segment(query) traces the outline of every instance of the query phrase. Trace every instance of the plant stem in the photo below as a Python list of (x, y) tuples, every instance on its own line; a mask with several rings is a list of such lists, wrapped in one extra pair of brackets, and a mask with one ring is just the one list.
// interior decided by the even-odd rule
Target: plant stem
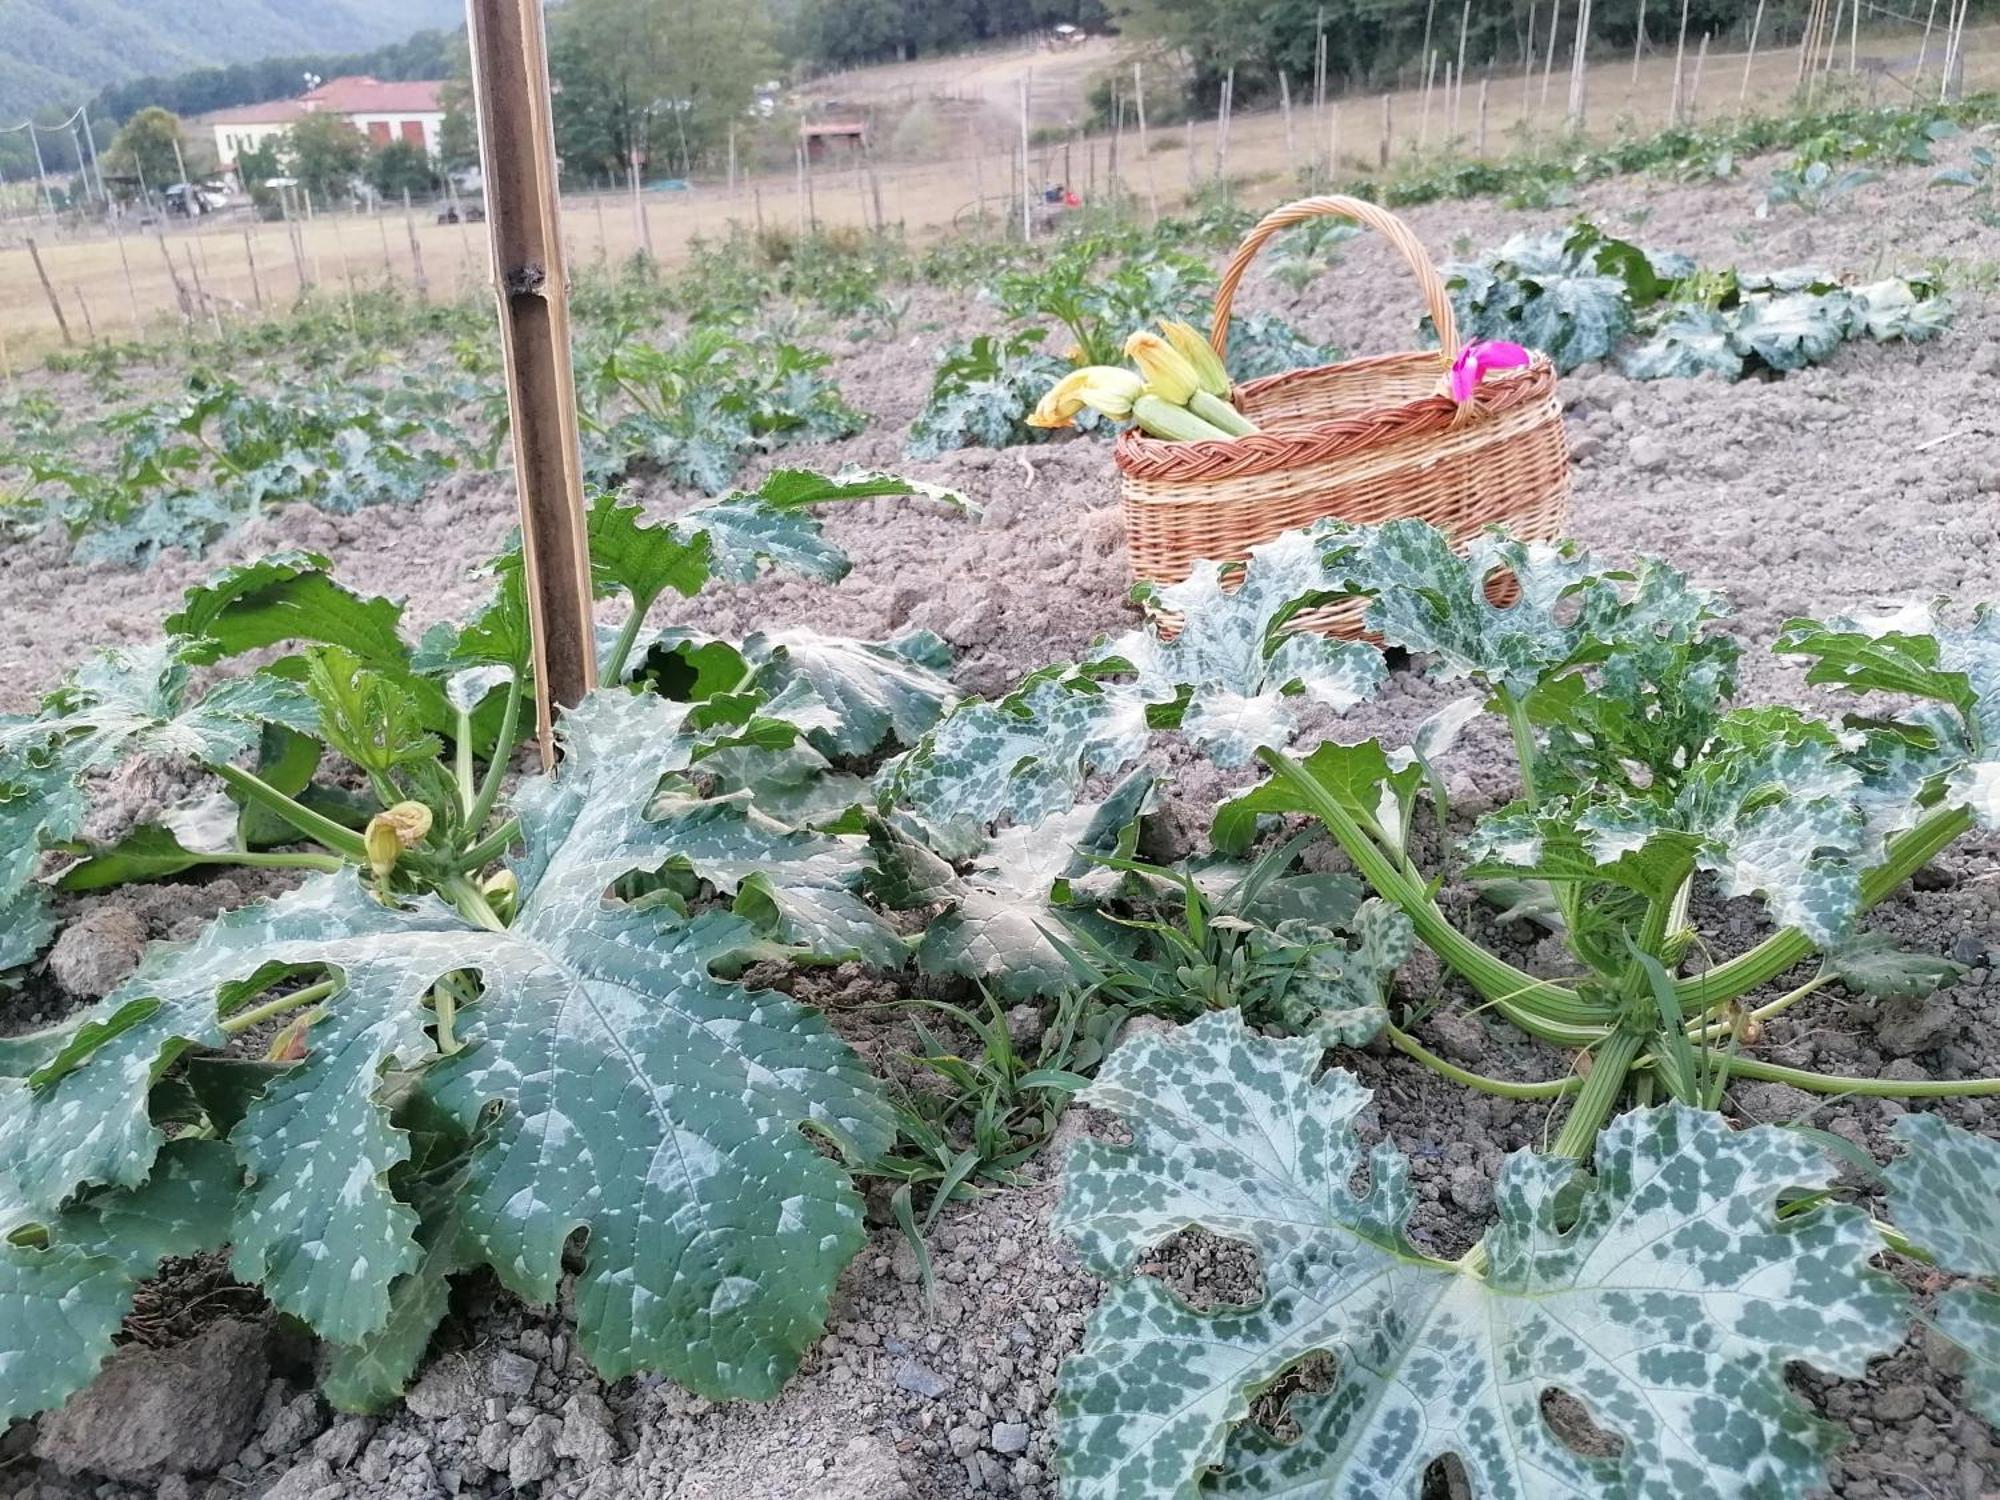
[[(1813, 955), (1815, 944), (1795, 928), (1784, 929), (1733, 959), (1677, 985), (1685, 1008), (1692, 1013), (1713, 1010), (1770, 980)], [(1861, 876), (1861, 906), (1864, 911), (1884, 900), (1911, 875), (1973, 826), (1972, 814), (1965, 808), (1940, 808), (1889, 843), (1885, 863)]]
[(310, 809), (272, 787), (254, 774), (226, 764), (217, 764), (210, 767), (229, 787), (281, 817), (304, 835), (354, 862), (366, 860), (363, 836)]
[(463, 708), (457, 708), (456, 713), (454, 748), (454, 775), (458, 790), (461, 812), (469, 815), (476, 797), (473, 752), (471, 741), (472, 727), (470, 712)]
[(1739, 1056), (1725, 1060), (1732, 1076), (1787, 1084), (1811, 1092), (1890, 1098), (1968, 1097), (2000, 1095), (2000, 1076), (1968, 1080), (1912, 1080), (1850, 1077), (1830, 1075), (1768, 1063), (1757, 1059)]
[(602, 679), (608, 683), (615, 683), (621, 680), (627, 660), (654, 600), (650, 598), (642, 602), (635, 596), (632, 602), (632, 610), (615, 640), (610, 654), (601, 672)]
[(510, 760), (518, 725), (524, 690), (524, 674), (517, 672), (510, 679), (498, 734), (488, 762), (486, 774), (473, 804), (466, 816), (466, 827), (475, 834), (483, 827), (498, 799), (503, 779)]
[(1408, 1034), (1392, 1025), (1385, 1028), (1385, 1035), (1396, 1048), (1448, 1079), (1482, 1092), (1509, 1099), (1527, 1101), (1562, 1097), (1578, 1091), (1584, 1083), (1583, 1077), (1573, 1074), (1557, 1080), (1522, 1082), (1500, 1079), (1461, 1068), (1434, 1054)]
[(1646, 1037), (1637, 1029), (1623, 1025), (1606, 1038), (1593, 1055), (1592, 1065), (1562, 1130), (1552, 1148), (1553, 1155), (1583, 1159), (1589, 1155), (1599, 1131), (1612, 1112)]
[(1498, 694), (1512, 733), (1525, 798), (1533, 806), (1539, 806), (1540, 799), (1537, 789), (1538, 750), (1525, 705), (1514, 693), (1502, 687)]
[(274, 1017), (315, 1004), (332, 996), (339, 987), (339, 982), (329, 979), (236, 1013), (222, 1020), (218, 1028), (226, 1036), (236, 1036)]
[(505, 932), (506, 925), (493, 910), (481, 891), (461, 873), (448, 876), (439, 889), (467, 919), (490, 931)]
[(1274, 750), (1264, 749), (1258, 755), (1325, 824), (1371, 887), (1406, 913), (1420, 939), (1482, 996), (1525, 1031), (1561, 1046), (1590, 1046), (1604, 1039), (1604, 1025), (1615, 1018), (1609, 1008), (1586, 1001), (1565, 987), (1528, 975), (1457, 932), (1422, 886), (1401, 872), (1330, 793), (1296, 762)]
[(475, 872), (502, 855), (520, 837), (521, 827), (518, 819), (510, 818), (500, 825), (491, 833), (463, 853), (457, 861), (460, 871), (468, 873)]
[[(1833, 975), (1823, 970), (1812, 979), (1775, 1000), (1748, 1012), (1749, 1019), (1761, 1021), (1781, 1013), (1814, 994), (1831, 982)], [(1695, 1040), (1718, 1037), (1732, 1033), (1735, 1029), (1725, 1021), (1690, 1022), (1689, 1036)]]

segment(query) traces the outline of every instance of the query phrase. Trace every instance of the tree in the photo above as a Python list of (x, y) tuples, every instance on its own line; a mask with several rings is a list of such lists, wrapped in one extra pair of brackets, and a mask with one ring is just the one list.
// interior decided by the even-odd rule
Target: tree
[(275, 201), (275, 192), (265, 185), (274, 179), (281, 179), (287, 175), (284, 159), (282, 137), (272, 136), (256, 146), (243, 149), (237, 153), (236, 167), (239, 180), (259, 209), (268, 209)]
[(394, 140), (375, 150), (367, 164), (367, 177), (372, 187), (384, 198), (397, 199), (406, 194), (425, 195), (435, 191), (438, 183), (438, 173), (423, 145), (414, 141)]
[(333, 114), (315, 113), (307, 115), (285, 133), (284, 152), (290, 174), (318, 204), (328, 204), (351, 193), (354, 182), (361, 175), (368, 160), (369, 148), (366, 137), (345, 119)]
[(110, 176), (142, 180), (156, 190), (181, 179), (180, 163), (189, 155), (189, 143), (177, 115), (157, 106), (138, 111), (116, 134), (104, 154), (103, 167)]
[(551, 13), (551, 67), (561, 88), (555, 102), (558, 149), (572, 175), (622, 172), (630, 150), (639, 149), (654, 167), (688, 170), (696, 159), (717, 151), (751, 102), (756, 84), (770, 75), (776, 64), (762, 7), (732, 7), (705, 0), (573, 0)]

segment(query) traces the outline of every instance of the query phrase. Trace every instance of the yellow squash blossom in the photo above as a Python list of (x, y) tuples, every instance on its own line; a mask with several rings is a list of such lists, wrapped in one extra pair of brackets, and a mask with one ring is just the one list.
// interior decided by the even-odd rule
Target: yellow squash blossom
[(1194, 369), (1202, 390), (1219, 397), (1228, 395), (1231, 383), (1224, 366), (1209, 341), (1184, 321), (1162, 320), (1160, 326), (1168, 342)]
[(1131, 372), (1108, 366), (1086, 366), (1065, 376), (1042, 399), (1027, 420), (1028, 425), (1040, 428), (1062, 428), (1070, 426), (1079, 412), (1088, 407), (1116, 420), (1130, 416), (1133, 401), (1143, 390), (1143, 381)]
[(1202, 387), (1194, 366), (1181, 354), (1157, 334), (1141, 331), (1132, 334), (1125, 343), (1124, 352), (1138, 367), (1150, 392), (1171, 404), (1185, 406)]

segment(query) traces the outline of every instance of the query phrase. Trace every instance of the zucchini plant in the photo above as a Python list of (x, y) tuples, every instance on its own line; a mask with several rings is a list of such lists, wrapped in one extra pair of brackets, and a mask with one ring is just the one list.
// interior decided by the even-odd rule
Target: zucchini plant
[[(79, 669), (36, 719), (0, 724), (0, 804), (8, 821), (7, 962), (24, 961), (50, 931), (34, 851), (81, 852), (103, 880), (158, 876), (199, 862), (302, 869), (307, 879), (275, 899), (226, 914), (188, 945), (156, 948), (112, 994), (47, 1031), (0, 1044), (0, 1350), (50, 1356), (0, 1360), (0, 1415), (57, 1404), (103, 1360), (138, 1282), (164, 1257), (229, 1246), (233, 1272), (328, 1341), (327, 1395), (360, 1410), (392, 1399), (420, 1361), (456, 1273), (484, 1264), (525, 1299), (553, 1302), (572, 1233), (589, 1231), (576, 1293), (579, 1345), (608, 1377), (653, 1368), (713, 1397), (772, 1395), (822, 1325), (834, 1278), (862, 1241), (859, 1198), (847, 1174), (892, 1145), (894, 1117), (871, 1076), (814, 1011), (733, 979), (750, 960), (778, 955), (901, 966), (906, 943), (861, 897), (873, 867), (858, 825), (866, 784), (833, 773), (810, 813), (767, 810), (760, 791), (811, 782), (813, 745), (884, 748), (927, 731), (952, 700), (943, 680), (907, 658), (805, 636), (747, 642), (728, 669), (607, 687), (565, 718), (562, 773), (507, 786), (530, 658), (519, 553), (497, 559), (493, 601), (472, 620), (406, 641), (395, 603), (352, 595), (303, 554), (246, 565), (194, 590), (160, 646), (109, 653)], [(593, 504), (589, 533), (598, 588), (630, 603), (631, 621), (605, 642), (603, 680), (626, 680), (653, 600), (777, 563), (836, 578), (846, 563), (804, 508), (817, 502), (933, 492), (889, 476), (780, 471), (763, 486), (654, 526), (611, 496)], [(82, 777), (135, 752), (198, 762), (244, 810), (229, 848), (191, 851), (149, 829), (111, 849), (81, 849)], [(283, 644), (296, 652), (197, 692), (191, 670)], [(314, 773), (326, 754), (345, 796)]]
[[(1833, 1198), (1830, 1166), (1808, 1134), (1769, 1127), (1733, 1131), (1717, 1112), (1730, 1079), (1774, 1080), (1817, 1092), (1908, 1098), (2000, 1093), (2000, 1079), (1846, 1079), (1758, 1058), (1763, 1023), (1834, 982), (1864, 994), (1922, 994), (1958, 972), (1949, 962), (1900, 953), (1862, 926), (1866, 912), (1957, 837), (2000, 822), (2000, 610), (1957, 619), (1934, 605), (1787, 625), (1777, 648), (1809, 662), (1810, 683), (1916, 703), (1831, 723), (1790, 708), (1735, 706), (1736, 647), (1717, 599), (1656, 560), (1609, 568), (1576, 548), (1480, 537), (1463, 557), (1423, 522), (1364, 528), (1329, 523), (1254, 551), (1233, 594), (1199, 576), (1159, 600), (1187, 617), (1174, 644), (1122, 642), (1079, 670), (1098, 695), (1235, 758), (1245, 742), (1207, 738), (1196, 705), (1230, 691), (1207, 639), (1235, 641), (1238, 681), (1282, 705), (1311, 691), (1312, 674), (1278, 663), (1303, 640), (1285, 630), (1299, 609), (1361, 595), (1370, 631), (1474, 688), (1406, 746), (1328, 741), (1301, 755), (1295, 716), (1240, 709), (1230, 716), (1270, 778), (1220, 807), (1211, 832), (1221, 852), (1247, 850), (1279, 813), (1318, 820), (1366, 884), (1486, 1007), (1580, 1058), (1567, 1077), (1517, 1083), (1438, 1059), (1386, 1014), (1361, 1028), (1456, 1082), (1504, 1097), (1568, 1102), (1553, 1149), (1509, 1157), (1496, 1186), (1496, 1225), (1464, 1256), (1446, 1261), (1411, 1241), (1409, 1167), (1390, 1146), (1363, 1154), (1352, 1126), (1370, 1096), (1350, 1075), (1319, 1069), (1349, 1012), (1263, 1006), (1253, 1033), (1246, 1010), (1206, 1007), (1259, 994), (1247, 964), (1219, 986), (1195, 925), (1171, 979), (1115, 954), (1084, 951), (1116, 995), (1178, 983), (1197, 1020), (1123, 1045), (1078, 1099), (1120, 1116), (1130, 1140), (1077, 1146), (1054, 1224), (1113, 1285), (1060, 1379), (1060, 1461), (1066, 1496), (1152, 1497), (1416, 1494), (1434, 1463), (1454, 1461), (1475, 1495), (1803, 1496), (1840, 1437), (1786, 1389), (1787, 1361), (1853, 1377), (1906, 1335), (1905, 1298), (1868, 1260), (1887, 1245), (1974, 1280), (1991, 1277), (1993, 1143), (1915, 1116), (1898, 1128), (1910, 1150), (1889, 1170), (1894, 1231)], [(1458, 860), (1424, 868), (1416, 823), (1427, 800), (1449, 836), (1436, 766), (1469, 718), (1497, 717), (1517, 747), (1523, 796), (1477, 821)], [(1563, 936), (1577, 977), (1541, 978), (1491, 952), (1453, 921), (1439, 895), (1451, 878), (1500, 882)], [(1255, 1255), (1261, 1286), (1249, 1303), (1196, 1309), (1135, 1268), (1164, 1239), (1192, 1228), (1239, 1242)], [(2000, 1338), (1992, 1291), (1976, 1284), (1948, 1292), (1931, 1317), (1971, 1354), (1970, 1398), (1991, 1411)], [(1746, 951), (1714, 961), (1696, 929), (1698, 881), (1722, 896), (1761, 897), (1775, 931)], [(1588, 1442), (1550, 1413), (1552, 1393), (1579, 1403), (1599, 1430)], [(1762, 1003), (1754, 992), (1817, 957), (1801, 982)], [(1068, 742), (1051, 718), (1041, 742)]]

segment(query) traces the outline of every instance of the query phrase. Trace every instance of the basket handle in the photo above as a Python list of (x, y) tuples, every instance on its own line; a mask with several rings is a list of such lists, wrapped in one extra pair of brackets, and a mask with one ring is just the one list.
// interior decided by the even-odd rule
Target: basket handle
[(1354, 221), (1383, 235), (1401, 253), (1414, 276), (1438, 335), (1440, 363), (1447, 371), (1461, 348), (1454, 312), (1445, 283), (1418, 238), (1396, 215), (1373, 203), (1345, 195), (1323, 195), (1296, 200), (1266, 214), (1248, 233), (1222, 273), (1215, 297), (1213, 321), (1209, 339), (1218, 356), (1226, 355), (1231, 308), (1238, 286), (1261, 247), (1278, 232), (1317, 217), (1332, 216)]

